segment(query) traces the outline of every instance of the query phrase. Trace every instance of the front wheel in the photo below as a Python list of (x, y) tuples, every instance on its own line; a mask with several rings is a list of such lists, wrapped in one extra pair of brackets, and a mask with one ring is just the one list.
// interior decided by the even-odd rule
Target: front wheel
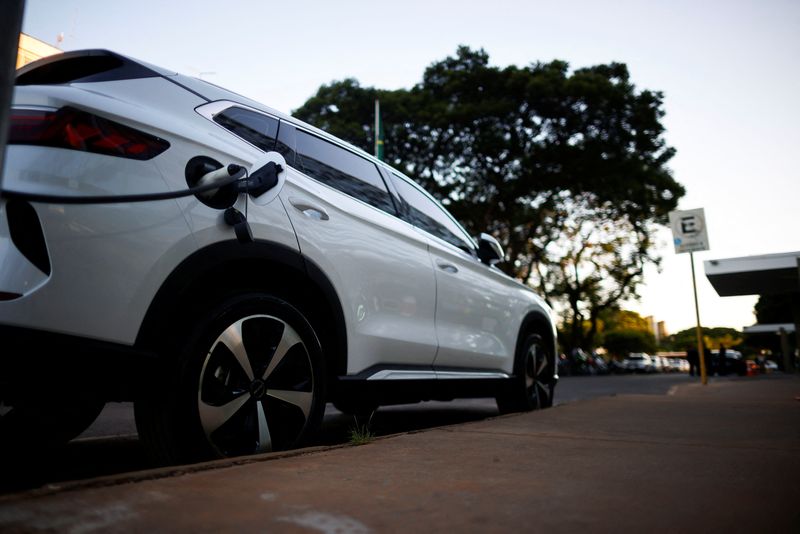
[(500, 413), (509, 413), (552, 407), (555, 384), (553, 359), (546, 349), (541, 337), (537, 333), (527, 337), (515, 362), (515, 374), (506, 390), (496, 398)]
[(267, 295), (250, 294), (233, 298), (210, 311), (204, 320), (200, 320), (186, 339), (180, 362), (171, 380), (163, 381), (156, 394), (136, 402), (137, 426), (146, 446), (157, 459), (169, 463), (260, 453), (293, 448), (305, 443), (319, 426), (324, 408), (324, 362), (319, 341), (311, 325), (298, 310), (285, 301)]

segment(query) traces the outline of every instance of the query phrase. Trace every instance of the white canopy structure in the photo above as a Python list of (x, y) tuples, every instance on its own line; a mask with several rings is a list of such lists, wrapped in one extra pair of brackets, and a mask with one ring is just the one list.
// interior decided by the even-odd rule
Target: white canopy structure
[(787, 253), (763, 255), (704, 261), (705, 273), (712, 285), (720, 296), (779, 294), (786, 293), (800, 293), (800, 251)]
[(720, 296), (794, 294), (794, 324), (754, 325), (743, 330), (747, 333), (781, 333), (786, 369), (792, 369), (792, 362), (787, 349), (787, 334), (794, 333), (796, 341), (796, 346), (800, 347), (800, 251), (793, 252), (704, 261), (704, 267), (707, 278)]

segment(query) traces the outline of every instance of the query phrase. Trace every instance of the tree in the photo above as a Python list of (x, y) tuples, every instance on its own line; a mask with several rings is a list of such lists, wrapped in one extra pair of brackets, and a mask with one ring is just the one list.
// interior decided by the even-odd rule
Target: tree
[(618, 330), (606, 334), (604, 345), (607, 351), (612, 355), (619, 357), (624, 357), (633, 352), (646, 352), (651, 353), (655, 351), (655, 341), (653, 333), (633, 330)]
[[(712, 349), (718, 349), (721, 344), (728, 348), (732, 348), (741, 344), (743, 340), (743, 334), (736, 329), (724, 327), (701, 327), (701, 334), (706, 347)], [(668, 340), (665, 344), (672, 350), (680, 351), (689, 348), (696, 348), (697, 344), (696, 335), (696, 328), (689, 328), (668, 336)]]
[(793, 305), (800, 299), (800, 295), (796, 294), (786, 293), (787, 294), (769, 295), (761, 295), (755, 305), (754, 312), (758, 323), (767, 324), (778, 323), (790, 323), (794, 322)]
[[(434, 63), (426, 69), (421, 82), (409, 90), (384, 91), (360, 86), (352, 78), (324, 86), (294, 114), (369, 151), (373, 142), (373, 98), (380, 98), (386, 136), (385, 159), (433, 192), (473, 235), (486, 230), (502, 241), (510, 261), (500, 266), (509, 274), (537, 287), (550, 303), (565, 308), (570, 331), (567, 350), (576, 347), (591, 348), (599, 314), (636, 295), (646, 263), (658, 263), (651, 238), (656, 225), (664, 222), (685, 190), (672, 177), (667, 165), (675, 151), (664, 142), (662, 93), (635, 89), (625, 64), (611, 63), (571, 71), (564, 61), (501, 68), (490, 65), (487, 52), (461, 46), (453, 56)], [(583, 320), (593, 325), (584, 335)]]
[(600, 337), (598, 341), (610, 354), (621, 357), (627, 356), (629, 352), (653, 352), (656, 347), (654, 334), (648, 321), (635, 312), (627, 310), (615, 309), (606, 309), (600, 315), (597, 322)]

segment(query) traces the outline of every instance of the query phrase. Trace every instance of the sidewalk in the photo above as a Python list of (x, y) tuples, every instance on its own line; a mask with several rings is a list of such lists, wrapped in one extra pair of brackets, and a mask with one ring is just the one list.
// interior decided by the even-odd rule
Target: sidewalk
[(693, 532), (800, 532), (800, 401), (800, 377), (769, 376), (681, 386), (667, 396), (620, 396), (575, 403), (543, 411), (388, 437), (360, 447), (342, 447), (289, 455), (266, 455), (255, 461), (206, 463), (200, 471), (165, 470), (0, 498), (0, 531), (117, 532), (141, 531), (336, 532)]

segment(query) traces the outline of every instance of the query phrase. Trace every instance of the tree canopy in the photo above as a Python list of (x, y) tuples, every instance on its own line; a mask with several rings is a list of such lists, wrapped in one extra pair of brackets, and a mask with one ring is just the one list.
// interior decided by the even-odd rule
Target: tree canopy
[(770, 295), (760, 295), (758, 300), (755, 305), (754, 312), (758, 323), (766, 324), (775, 323), (791, 323), (794, 321), (793, 306), (800, 297), (798, 294), (786, 293), (788, 294)]
[[(721, 344), (728, 348), (733, 348), (739, 346), (743, 340), (743, 333), (733, 328), (723, 327), (701, 327), (701, 333), (704, 345), (708, 348), (713, 349), (719, 349)], [(664, 343), (665, 347), (677, 351), (686, 350), (689, 348), (696, 348), (697, 344), (696, 337), (696, 328), (689, 328), (670, 335)]]
[[(625, 64), (613, 63), (572, 70), (564, 61), (505, 67), (490, 66), (488, 53), (461, 46), (454, 55), (430, 64), (415, 87), (390, 91), (361, 86), (355, 78), (328, 83), (293, 114), (370, 152), (374, 141), (374, 99), (380, 99), (385, 128), (385, 160), (430, 190), (472, 233), (491, 232), (505, 246), (509, 262), (499, 265), (509, 274), (537, 288), (550, 303), (564, 308), (568, 348), (591, 345), (599, 314), (636, 295), (646, 264), (660, 261), (653, 247), (653, 232), (685, 192), (666, 166), (676, 152), (664, 140), (662, 93), (635, 89)], [(585, 319), (595, 326), (587, 334), (582, 326)]]

